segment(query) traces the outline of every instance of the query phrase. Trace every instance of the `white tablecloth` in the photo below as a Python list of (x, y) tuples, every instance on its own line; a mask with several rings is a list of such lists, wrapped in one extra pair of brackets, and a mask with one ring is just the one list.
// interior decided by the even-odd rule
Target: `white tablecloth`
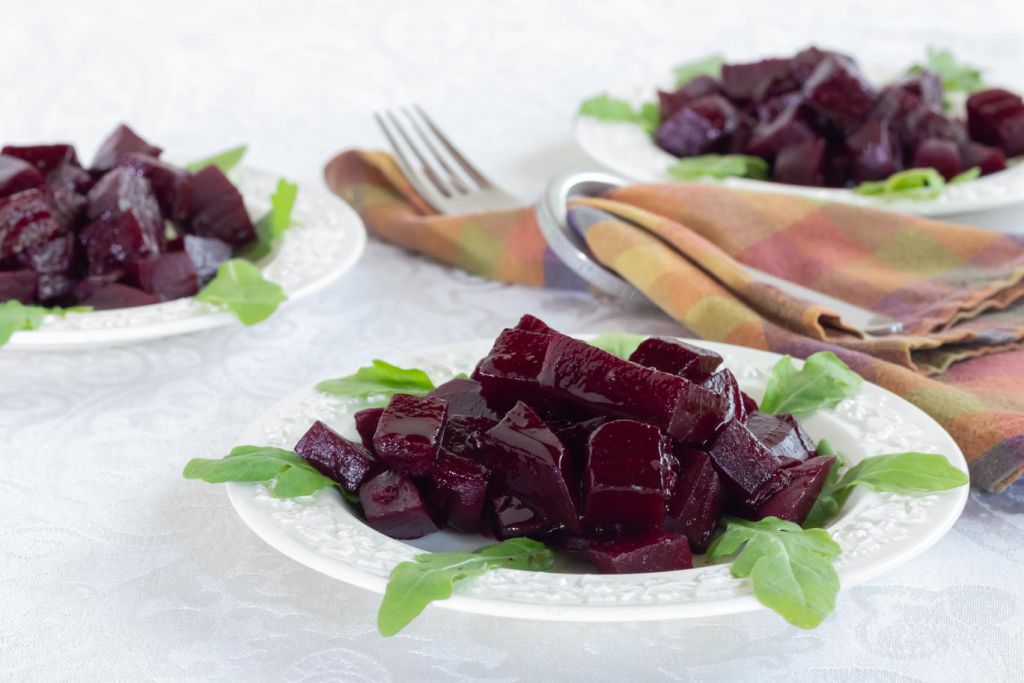
[[(375, 631), (377, 596), (324, 577), (279, 555), (255, 537), (234, 514), (221, 487), (181, 480), (180, 471), (188, 457), (223, 455), (249, 419), (289, 390), (375, 356), (490, 335), (527, 310), (564, 329), (679, 333), (681, 328), (655, 311), (588, 297), (487, 283), (374, 242), (351, 275), (311, 301), (289, 306), (265, 323), (134, 346), (62, 355), (0, 352), (0, 675), (18, 681), (61, 679), (92, 680), (558, 680), (1019, 681), (1024, 667), (1024, 487), (999, 496), (974, 494), (957, 526), (927, 554), (882, 578), (842, 593), (836, 611), (817, 631), (799, 632), (768, 611), (698, 621), (592, 625), (509, 621), (432, 609), (397, 637), (384, 640)], [(851, 51), (874, 63), (908, 64), (929, 44), (948, 45), (969, 61), (992, 65), (992, 80), (1024, 85), (1024, 20), (1016, 2), (875, 3), (876, 11), (833, 3), (507, 2), (388, 3), (4, 2), (0, 11), (0, 140), (74, 139), (87, 156), (108, 128), (125, 119), (181, 160), (249, 141), (251, 163), (317, 184), (322, 162), (339, 147), (383, 144), (369, 118), (374, 108), (421, 101), (497, 179), (530, 198), (555, 169), (587, 163), (570, 141), (568, 120), (584, 95), (654, 80), (675, 62), (720, 50), (738, 58), (795, 50), (811, 42)], [(999, 230), (1024, 226), (1024, 210), (1019, 207), (964, 219)]]

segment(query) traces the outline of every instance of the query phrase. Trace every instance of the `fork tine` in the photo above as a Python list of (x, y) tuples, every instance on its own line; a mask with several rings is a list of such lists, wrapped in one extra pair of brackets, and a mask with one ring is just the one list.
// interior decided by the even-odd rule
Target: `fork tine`
[(412, 105), (429, 128), (449, 153), (464, 170), (482, 189), (489, 189), (494, 187), (490, 180), (488, 179), (470, 163), (448, 139), (433, 121), (419, 105)]
[[(446, 198), (450, 198), (452, 193), (435, 171), (412, 140), (393, 113), (388, 110), (383, 116), (379, 113), (374, 114), (375, 119), (402, 163), (406, 166), (411, 179), (424, 179), (438, 192)], [(414, 164), (404, 152), (393, 132), (392, 127), (405, 143), (405, 147), (414, 155), (419, 165)]]
[(468, 194), (471, 190), (466, 184), (452, 168), (444, 157), (438, 150), (422, 127), (408, 108), (403, 108), (402, 112), (409, 121), (414, 130), (437, 162), (448, 175), (449, 181), (456, 191), (462, 194)]

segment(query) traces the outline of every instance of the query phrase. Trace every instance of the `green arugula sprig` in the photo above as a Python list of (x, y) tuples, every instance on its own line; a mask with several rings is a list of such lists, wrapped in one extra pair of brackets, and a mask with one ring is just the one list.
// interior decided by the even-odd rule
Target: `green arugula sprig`
[(972, 93), (985, 87), (982, 77), (982, 71), (975, 67), (959, 63), (950, 50), (930, 46), (927, 50), (927, 57), (924, 64), (915, 64), (908, 69), (908, 73), (919, 73), (925, 71), (935, 72), (941, 80), (943, 93), (958, 92)]
[(196, 458), (189, 461), (183, 471), (184, 478), (201, 480), (210, 483), (241, 482), (265, 482), (272, 497), (283, 499), (309, 495), (323, 488), (334, 486), (335, 482), (323, 475), (297, 454), (291, 451), (273, 447), (245, 445), (234, 448), (229, 455), (221, 459)]
[(773, 367), (759, 410), (766, 413), (778, 414), (783, 413), (806, 414), (821, 408), (832, 408), (842, 400), (851, 396), (859, 390), (863, 380), (832, 352), (817, 352), (806, 359), (802, 368), (797, 372), (790, 356), (784, 356)]
[(13, 299), (0, 303), (0, 347), (8, 342), (15, 332), (37, 330), (42, 324), (47, 315), (62, 317), (68, 313), (74, 313), (87, 312), (93, 309), (88, 306), (81, 306), (65, 308), (57, 307), (46, 307), (23, 304)]
[(292, 217), (292, 211), (297, 198), (298, 190), (298, 185), (281, 178), (277, 183), (275, 191), (271, 196), (271, 210), (254, 224), (257, 235), (257, 240), (243, 251), (241, 256), (251, 261), (256, 261), (268, 255), (275, 244), (293, 224)]
[(223, 173), (227, 174), (237, 166), (244, 157), (247, 151), (247, 145), (241, 145), (193, 162), (186, 165), (185, 168), (190, 172), (195, 173), (209, 166), (217, 166)]
[(917, 201), (934, 199), (941, 195), (947, 185), (956, 185), (974, 180), (980, 176), (981, 170), (977, 167), (973, 167), (953, 177), (947, 182), (935, 168), (914, 168), (898, 172), (884, 180), (864, 182), (853, 188), (853, 193), (874, 197), (888, 201)]
[(673, 70), (677, 87), (682, 86), (699, 76), (707, 75), (715, 78), (719, 78), (724, 64), (724, 57), (720, 54), (712, 54), (695, 61), (678, 66)]
[(625, 100), (612, 97), (606, 93), (587, 99), (582, 103), (579, 111), (580, 115), (607, 121), (633, 123), (639, 125), (649, 134), (653, 134), (660, 123), (660, 115), (658, 107), (655, 103), (649, 102), (641, 104), (639, 108), (635, 108), (631, 103)]
[(287, 298), (283, 290), (279, 285), (264, 278), (260, 269), (247, 260), (240, 258), (234, 258), (220, 264), (214, 278), (195, 296), (196, 300), (225, 307), (234, 313), (245, 326), (253, 325), (264, 320), (274, 313)]
[(542, 543), (526, 538), (515, 538), (470, 552), (425, 553), (415, 556), (413, 561), (399, 563), (392, 571), (378, 613), (378, 631), (385, 636), (394, 635), (419, 615), (430, 602), (449, 598), (455, 586), (466, 579), (499, 568), (517, 569), (531, 571), (546, 571), (553, 566), (554, 554)]
[(647, 337), (643, 335), (621, 332), (611, 332), (602, 334), (588, 341), (590, 345), (594, 346), (623, 359), (627, 359)]
[(340, 378), (322, 381), (316, 385), (317, 390), (347, 398), (361, 400), (378, 399), (377, 404), (383, 404), (396, 393), (415, 395), (425, 395), (434, 389), (435, 385), (425, 371), (414, 368), (408, 370), (375, 358), (370, 366), (361, 367), (354, 374)]
[(674, 178), (685, 181), (710, 178), (719, 179), (730, 177), (744, 177), (761, 180), (768, 179), (769, 166), (766, 161), (758, 157), (754, 156), (735, 154), (727, 155), (707, 154), (679, 159), (668, 167), (667, 171)]

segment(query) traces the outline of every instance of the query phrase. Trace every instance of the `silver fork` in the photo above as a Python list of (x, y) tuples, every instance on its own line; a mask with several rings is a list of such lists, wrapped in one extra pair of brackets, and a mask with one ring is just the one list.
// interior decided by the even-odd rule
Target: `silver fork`
[(473, 165), (455, 146), (419, 105), (401, 108), (398, 114), (394, 111), (376, 112), (374, 117), (395, 153), (403, 173), (417, 191), (434, 209), (444, 214), (472, 213), (523, 207), (526, 203), (497, 186)]

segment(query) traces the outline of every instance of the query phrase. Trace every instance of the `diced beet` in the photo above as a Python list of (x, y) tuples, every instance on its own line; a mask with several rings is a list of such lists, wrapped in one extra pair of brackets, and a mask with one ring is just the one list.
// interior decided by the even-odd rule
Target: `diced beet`
[(69, 163), (65, 163), (59, 166), (48, 174), (46, 179), (49, 190), (49, 200), (54, 216), (65, 230), (74, 231), (79, 227), (84, 218), (88, 201), (86, 195), (94, 184), (93, 178), (87, 171)]
[(666, 513), (664, 529), (685, 535), (688, 539), (693, 553), (704, 553), (707, 549), (725, 508), (725, 488), (709, 454), (702, 451), (680, 447), (677, 451), (680, 470), (678, 481), (670, 498)]
[(0, 271), (0, 303), (10, 300), (17, 300), (24, 304), (32, 304), (36, 298), (38, 275), (30, 269), (25, 269), (14, 271)]
[(790, 75), (801, 86), (806, 82), (820, 63), (827, 58), (833, 58), (854, 65), (854, 60), (846, 55), (829, 50), (823, 50), (812, 46), (800, 51), (789, 61)]
[(972, 94), (967, 101), (967, 116), (970, 135), (976, 141), (1002, 149), (1008, 157), (1024, 154), (1024, 102), (1020, 96), (1002, 89), (990, 89)]
[(194, 265), (201, 284), (209, 282), (215, 275), (221, 263), (231, 258), (233, 254), (233, 249), (231, 245), (216, 238), (201, 237), (193, 235), (185, 235), (181, 238), (184, 252), (188, 254)]
[(777, 415), (755, 412), (747, 419), (747, 426), (761, 444), (773, 455), (780, 458), (787, 457), (800, 461), (804, 461), (813, 456), (816, 451), (814, 443), (793, 416), (788, 414)]
[(629, 573), (645, 573), (688, 569), (693, 567), (690, 548), (686, 537), (675, 533), (659, 530), (654, 530), (639, 535), (622, 537), (609, 541), (592, 543), (588, 550), (588, 555), (599, 572), (620, 574)]
[(544, 322), (538, 318), (529, 314), (524, 314), (516, 324), (515, 329), (547, 335), (557, 334), (557, 333)]
[(125, 168), (117, 168), (104, 175), (89, 192), (86, 216), (88, 220), (93, 222), (103, 219), (109, 219), (128, 214), (132, 216), (140, 231), (142, 243), (137, 253), (141, 255), (159, 252), (164, 240), (164, 220), (148, 181)]
[(486, 433), (497, 424), (496, 420), (481, 416), (455, 415), (449, 414), (445, 430), (441, 442), (441, 449), (471, 459), (490, 465), (490, 440)]
[(741, 398), (744, 408), (745, 412), (749, 415), (758, 410), (758, 405), (756, 401), (750, 396), (741, 390)]
[(80, 232), (79, 239), (87, 259), (90, 274), (98, 274), (121, 268), (126, 261), (141, 258), (156, 252), (156, 248), (152, 245), (152, 234), (145, 231), (139, 223), (134, 212), (127, 211), (93, 221)]
[(432, 500), (442, 519), (455, 530), (467, 533), (475, 533), (480, 525), (490, 477), (489, 469), (481, 462), (443, 449), (435, 461), (431, 470), (428, 488)]
[(725, 478), (739, 498), (741, 505), (755, 507), (779, 490), (789, 482), (781, 466), (774, 457), (759, 441), (746, 425), (737, 421), (732, 421), (718, 434), (717, 438), (708, 451), (717, 469)]
[(861, 125), (874, 105), (876, 93), (851, 61), (830, 56), (822, 59), (803, 85), (803, 92), (808, 101), (815, 109), (845, 130), (854, 130)]
[(139, 153), (158, 158), (163, 151), (159, 148), (152, 145), (139, 136), (131, 129), (127, 125), (121, 124), (104, 140), (95, 156), (91, 167), (93, 171), (105, 172), (113, 169), (120, 160), (125, 156), (132, 153)]
[(426, 396), (414, 396), (406, 394), (394, 394), (381, 416), (373, 439), (374, 453), (387, 465), (401, 472), (413, 475), (423, 475), (429, 472), (437, 453), (447, 418), (447, 406), (443, 401)]
[(825, 182), (825, 154), (826, 144), (824, 140), (819, 137), (785, 147), (779, 151), (776, 157), (772, 172), (772, 179), (778, 182), (796, 185), (811, 186), (823, 186)]
[(549, 335), (518, 329), (505, 329), (498, 336), (489, 352), (477, 365), (471, 378), (480, 383), (482, 396), (492, 411), (503, 414), (521, 400), (545, 415), (555, 408), (556, 401), (548, 397), (538, 382), (549, 340)]
[(724, 142), (720, 143), (722, 153), (727, 154), (745, 154), (748, 148), (749, 142), (752, 137), (755, 123), (749, 116), (743, 116), (736, 128), (732, 133), (725, 138)]
[(26, 266), (40, 274), (50, 274), (65, 273), (71, 269), (74, 252), (74, 236), (70, 234), (61, 234), (45, 242), (35, 242), (31, 244), (22, 252), (20, 260)]
[(743, 395), (737, 380), (732, 372), (728, 369), (722, 369), (709, 377), (700, 385), (722, 397), (727, 402), (723, 421), (737, 420), (744, 423), (747, 419), (746, 405), (743, 399)]
[(796, 89), (798, 85), (790, 73), (790, 60), (774, 58), (751, 63), (723, 64), (721, 76), (723, 90), (731, 100), (750, 100), (758, 102), (770, 97)]
[(721, 89), (717, 80), (709, 75), (699, 75), (673, 91), (658, 91), (659, 109), (660, 116), (662, 120), (668, 119), (683, 106), (693, 101), (709, 95), (721, 94)]
[(185, 170), (163, 162), (155, 158), (141, 154), (133, 153), (124, 156), (118, 163), (118, 167), (126, 168), (136, 175), (140, 175), (148, 180), (163, 215), (166, 219), (180, 222), (186, 220), (190, 211), (192, 199), (192, 174)]
[(590, 439), (587, 465), (583, 479), (583, 518), (589, 530), (616, 529), (639, 529), (661, 526), (664, 520), (666, 503), (663, 468), (662, 464), (670, 442), (656, 426), (630, 420), (615, 420), (595, 429)]
[(494, 532), (496, 537), (503, 540), (509, 538), (538, 534), (552, 526), (550, 520), (541, 512), (533, 508), (515, 495), (501, 493), (493, 496), (492, 500), (494, 515)]
[(34, 246), (45, 244), (61, 234), (62, 229), (52, 215), (44, 192), (38, 189), (29, 189), (0, 199), (0, 261), (18, 257)]
[(372, 452), (373, 448), (373, 438), (384, 409), (382, 406), (360, 410), (353, 415), (357, 431), (364, 446)]
[(19, 158), (35, 166), (42, 175), (46, 176), (63, 164), (69, 164), (78, 167), (79, 163), (74, 147), (68, 144), (55, 144), (49, 145), (15, 146), (11, 145), (5, 146), (0, 150), (0, 154)]
[(374, 458), (366, 448), (343, 437), (322, 422), (317, 420), (294, 447), (294, 451), (322, 474), (333, 480), (350, 493), (356, 493), (367, 479), (376, 464)]
[(643, 341), (629, 357), (630, 361), (647, 367), (683, 377), (694, 382), (702, 382), (710, 376), (722, 362), (722, 357), (713, 351), (672, 338), (664, 337), (652, 337)]
[(695, 445), (699, 445), (708, 441), (730, 421), (736, 416), (735, 405), (732, 398), (728, 395), (711, 390), (703, 386), (684, 380), (677, 397), (677, 401), (671, 420), (665, 431), (682, 442)]
[(911, 111), (901, 123), (905, 129), (905, 137), (904, 141), (911, 152), (917, 144), (926, 139), (935, 138), (951, 140), (959, 144), (964, 143), (968, 138), (965, 126), (961, 121), (950, 119), (941, 112), (923, 105)]
[(771, 98), (752, 106), (752, 110), (759, 124), (773, 121), (786, 110), (795, 107), (797, 112), (802, 112), (802, 106), (806, 101), (802, 93), (798, 91), (796, 91)]
[(437, 531), (438, 527), (428, 510), (422, 497), (411, 479), (407, 476), (392, 470), (385, 470), (364, 482), (359, 489), (359, 498), (367, 524), (374, 529), (394, 539), (414, 539)]
[(917, 145), (912, 160), (911, 167), (918, 168), (934, 168), (948, 180), (962, 171), (960, 151), (957, 144), (950, 140), (932, 138), (924, 140)]
[(584, 560), (589, 559), (587, 552), (593, 541), (587, 537), (570, 532), (563, 526), (551, 526), (538, 532), (530, 533), (531, 537), (558, 551)]
[[(96, 310), (105, 310), (134, 307), (159, 303), (159, 298), (133, 287), (116, 283), (112, 283), (94, 289), (87, 295), (79, 298), (79, 304), (89, 306)], [(76, 292), (80, 288), (76, 285)]]
[(752, 519), (757, 519), (772, 516), (798, 524), (802, 524), (806, 518), (822, 490), (835, 459), (835, 456), (819, 456), (788, 469), (792, 482), (766, 500), (755, 509)]
[(852, 181), (849, 176), (849, 171), (852, 161), (844, 143), (827, 142), (824, 173), (826, 186), (839, 188), (852, 186)]
[(561, 442), (571, 454), (574, 472), (585, 473), (589, 440), (592, 433), (599, 427), (614, 419), (603, 415), (583, 420), (573, 420), (565, 421), (556, 425), (549, 422), (549, 426), (553, 429)]
[(578, 533), (581, 527), (575, 504), (575, 474), (572, 469), (571, 455), (557, 437), (536, 413), (524, 403), (518, 402), (498, 424), (487, 432), (492, 450), (492, 464), (501, 485), (501, 490), (522, 499), (529, 506), (544, 513), (551, 521), (563, 524), (571, 531)]
[(754, 129), (752, 137), (748, 145), (748, 153), (767, 158), (771, 158), (783, 148), (809, 140), (814, 140), (818, 136), (802, 118), (802, 105), (791, 105), (771, 121), (758, 124)]
[(884, 179), (902, 169), (902, 155), (898, 139), (894, 136), (887, 120), (872, 118), (847, 138), (847, 147), (852, 158), (851, 175), (856, 182), (861, 182)]
[(45, 178), (33, 165), (21, 159), (12, 156), (0, 155), (0, 199), (27, 190), (45, 186)]
[(974, 142), (967, 142), (961, 145), (962, 163), (963, 168), (967, 169), (978, 167), (983, 175), (1006, 169), (1006, 160), (1004, 152), (998, 148), (979, 144)]
[(473, 379), (455, 378), (446, 382), (430, 392), (430, 396), (443, 400), (448, 404), (448, 412), (450, 416), (461, 415), (484, 417), (494, 420), (500, 419), (501, 415), (490, 409), (483, 397), (481, 384)]
[(943, 102), (943, 92), (941, 80), (936, 73), (928, 71), (919, 71), (919, 72), (907, 75), (894, 83), (892, 87), (898, 88), (912, 94), (921, 100), (924, 104), (937, 110), (941, 109)]
[(654, 139), (656, 145), (665, 151), (678, 157), (693, 156), (703, 154), (711, 150), (715, 143), (721, 136), (711, 122), (688, 106), (683, 106), (669, 118), (661, 123), (655, 132)]
[(215, 166), (211, 165), (193, 175), (192, 207), (188, 226), (193, 234), (203, 237), (213, 237), (237, 246), (249, 243), (256, 238), (256, 232), (245, 206), (242, 196), (226, 175)]
[(65, 306), (75, 304), (75, 299), (71, 295), (76, 283), (74, 277), (69, 273), (44, 273), (39, 275), (37, 289), (37, 298), (46, 305), (60, 305)]
[(127, 283), (137, 287), (148, 293), (155, 295), (163, 301), (167, 301), (197, 294), (200, 288), (199, 279), (193, 261), (186, 252), (174, 252), (152, 256), (148, 258), (127, 261), (124, 265)]

